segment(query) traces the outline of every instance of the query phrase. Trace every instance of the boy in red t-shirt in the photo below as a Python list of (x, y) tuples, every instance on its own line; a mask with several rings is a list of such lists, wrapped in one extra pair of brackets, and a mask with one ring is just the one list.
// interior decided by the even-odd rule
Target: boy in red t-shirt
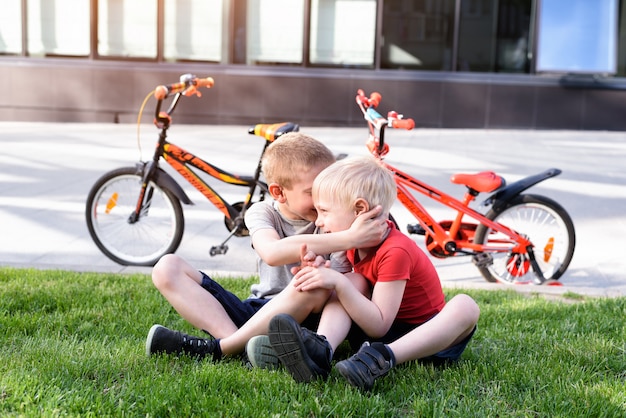
[[(458, 360), (475, 331), (480, 309), (472, 298), (463, 294), (455, 296), (446, 304), (437, 272), (427, 256), (412, 240), (389, 223), (388, 234), (377, 247), (352, 249), (346, 254), (354, 267), (354, 272), (346, 275), (334, 271), (303, 248), (303, 266), (294, 278), (293, 285), (302, 292), (317, 289), (333, 290), (334, 294), (323, 311), (317, 333), (320, 337), (320, 345), (329, 345), (322, 336), (348, 334), (352, 323), (356, 324), (349, 338), (352, 344), (364, 342), (358, 352), (350, 358), (336, 363), (336, 369), (353, 385), (369, 391), (372, 387), (375, 379), (386, 374), (394, 365), (417, 359), (442, 363)], [(322, 171), (316, 178), (313, 185), (313, 196), (318, 215), (316, 225), (326, 232), (336, 232), (348, 229), (359, 214), (377, 205), (382, 206), (384, 215), (388, 214), (396, 198), (396, 186), (393, 174), (372, 157), (359, 157), (341, 160)], [(270, 342), (281, 361), (296, 380), (307, 381), (314, 377), (327, 375), (332, 349), (322, 350), (318, 347), (311, 347), (309, 332), (287, 314), (279, 314), (270, 321), (269, 330)], [(360, 277), (361, 286), (354, 276)]]

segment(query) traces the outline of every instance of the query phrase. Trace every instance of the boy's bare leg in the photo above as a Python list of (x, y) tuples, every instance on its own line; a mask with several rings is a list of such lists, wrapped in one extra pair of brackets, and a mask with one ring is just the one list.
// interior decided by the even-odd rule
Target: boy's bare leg
[[(317, 334), (325, 336), (334, 351), (344, 341), (350, 330), (353, 321), (334, 294), (324, 306), (317, 332)], [(346, 273), (345, 275), (349, 278), (351, 282), (361, 293), (370, 297), (371, 292), (368, 283), (362, 275), (355, 273)]]
[(238, 330), (230, 336), (221, 339), (220, 346), (223, 354), (235, 354), (243, 351), (248, 340), (254, 336), (267, 334), (270, 321), (273, 317), (279, 314), (284, 313), (291, 315), (298, 323), (302, 323), (309, 314), (320, 312), (328, 300), (331, 293), (329, 290), (319, 289), (304, 292), (296, 290), (293, 286), (289, 285), (286, 288), (268, 302), (251, 318)]
[(182, 317), (195, 327), (206, 331), (216, 338), (224, 338), (234, 333), (238, 329), (232, 321), (220, 303), (207, 291), (201, 287), (202, 274), (181, 258), (171, 253), (161, 258), (154, 268), (152, 274), (153, 283), (161, 293)]
[(472, 298), (464, 294), (459, 294), (452, 298), (437, 315), (430, 320), (399, 339), (389, 344), (388, 347), (393, 351), (397, 364), (429, 356), (437, 353), (460, 342), (471, 333), (478, 321), (480, 311), (478, 306)]

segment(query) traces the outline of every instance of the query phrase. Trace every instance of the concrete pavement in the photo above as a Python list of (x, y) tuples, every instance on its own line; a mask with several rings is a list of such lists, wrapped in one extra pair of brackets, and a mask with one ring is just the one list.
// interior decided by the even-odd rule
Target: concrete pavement
[[(559, 202), (570, 214), (576, 226), (577, 243), (573, 261), (561, 281), (562, 287), (515, 286), (516, 290), (558, 294), (569, 292), (597, 296), (626, 296), (626, 259), (622, 247), (626, 233), (626, 132), (416, 129), (412, 131), (389, 131), (386, 137), (392, 149), (387, 158), (389, 162), (444, 191), (460, 197), (464, 187), (450, 184), (449, 178), (452, 173), (495, 170), (510, 182), (552, 167), (562, 168), (563, 174), (531, 188), (532, 193), (545, 195)], [(0, 265), (7, 266), (104, 272), (150, 272), (149, 268), (121, 267), (101, 254), (89, 236), (85, 223), (85, 198), (96, 179), (106, 171), (123, 166), (132, 166), (140, 157), (137, 142), (137, 126), (129, 124), (69, 124), (0, 122), (0, 220)], [(248, 238), (234, 238), (229, 242), (230, 250), (226, 255), (210, 257), (207, 251), (227, 235), (221, 216), (197, 191), (176, 174), (177, 179), (196, 204), (184, 207), (186, 226), (183, 241), (177, 253), (207, 273), (226, 275), (255, 274), (255, 257)], [(174, 125), (169, 132), (170, 140), (229, 171), (244, 174), (252, 173), (262, 146), (262, 139), (247, 134), (247, 126), (218, 126)], [(326, 143), (333, 151), (353, 155), (366, 154), (367, 128), (326, 128), (304, 126), (300, 129)], [(434, 259), (445, 287), (504, 288), (486, 282), (467, 258)], [(150, 157), (157, 129), (144, 123), (141, 127), (141, 144), (144, 159)], [(243, 190), (219, 184), (215, 188), (229, 200), (240, 197)], [(401, 227), (413, 222), (404, 208), (398, 204), (393, 213)], [(450, 219), (449, 212), (422, 200), (439, 219)], [(416, 242), (423, 247), (423, 237), (415, 236)]]

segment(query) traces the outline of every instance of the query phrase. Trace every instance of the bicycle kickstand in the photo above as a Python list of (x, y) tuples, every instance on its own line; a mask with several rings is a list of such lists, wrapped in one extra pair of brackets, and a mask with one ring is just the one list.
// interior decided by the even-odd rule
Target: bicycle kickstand
[(532, 247), (528, 247), (527, 249), (528, 255), (532, 269), (535, 274), (534, 282), (536, 285), (540, 285), (545, 284), (546, 280), (537, 262), (535, 257), (533, 248)]

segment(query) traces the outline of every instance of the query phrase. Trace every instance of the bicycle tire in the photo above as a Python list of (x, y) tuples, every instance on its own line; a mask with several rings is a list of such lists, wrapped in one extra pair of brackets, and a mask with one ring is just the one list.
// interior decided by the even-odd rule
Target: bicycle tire
[[(529, 194), (524, 194), (517, 196), (497, 211), (491, 210), (485, 215), (488, 219), (503, 224), (515, 231), (528, 237), (534, 245), (534, 255), (546, 281), (554, 281), (559, 279), (569, 266), (573, 256), (575, 245), (575, 232), (574, 225), (570, 217), (563, 207), (553, 200), (544, 196)], [(505, 252), (493, 252), (491, 264), (476, 267), (488, 282), (500, 282), (510, 284), (528, 284), (534, 282), (536, 276), (527, 257)], [(479, 244), (510, 241), (505, 235), (494, 232), (483, 223), (477, 226), (474, 241)]]
[(180, 202), (171, 191), (149, 181), (148, 190), (153, 190), (149, 207), (144, 209), (138, 222), (130, 223), (129, 218), (136, 206), (142, 182), (142, 178), (135, 167), (124, 167), (106, 173), (98, 179), (89, 192), (86, 202), (86, 221), (90, 235), (97, 246), (108, 258), (122, 265), (133, 266), (153, 266), (163, 255), (175, 252), (181, 243), (184, 229), (184, 218)]

